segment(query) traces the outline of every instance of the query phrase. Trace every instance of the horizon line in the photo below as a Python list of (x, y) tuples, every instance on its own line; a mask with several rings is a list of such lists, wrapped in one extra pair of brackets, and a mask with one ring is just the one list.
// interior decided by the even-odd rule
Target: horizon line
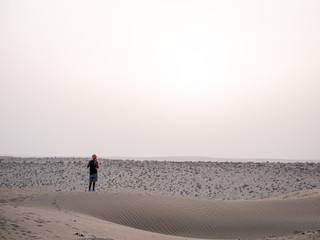
[[(310, 161), (313, 162), (320, 162), (320, 159), (305, 159), (279, 158), (257, 157), (210, 157), (206, 156), (188, 155), (167, 155), (146, 157), (142, 156), (138, 157), (130, 156), (111, 156), (101, 155), (97, 157), (102, 159), (129, 160), (150, 160), (150, 161), (154, 160), (163, 161), (183, 161), (186, 157), (185, 161), (202, 161), (209, 160), (213, 161), (215, 160), (219, 161), (224, 160), (241, 160), (254, 161), (252, 160), (261, 161), (282, 161), (297, 162), (301, 161), (306, 162)], [(41, 155), (29, 155), (11, 154), (13, 155), (7, 154), (0, 154), (0, 157), (33, 158), (91, 158), (91, 156), (71, 156), (55, 155), (57, 156)]]

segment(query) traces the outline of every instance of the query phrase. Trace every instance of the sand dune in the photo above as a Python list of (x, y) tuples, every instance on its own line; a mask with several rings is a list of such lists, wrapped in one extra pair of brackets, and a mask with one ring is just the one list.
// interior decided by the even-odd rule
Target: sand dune
[[(261, 238), (273, 236), (284, 236), (299, 231), (320, 229), (320, 190), (307, 191), (297, 194), (289, 194), (276, 199), (254, 200), (237, 200), (233, 201), (211, 200), (158, 195), (131, 193), (110, 193), (70, 192), (41, 192), (27, 191), (23, 196), (17, 191), (19, 197), (13, 197), (12, 191), (5, 196), (1, 194), (1, 201), (9, 203), (15, 202), (16, 208), (27, 208), (30, 213), (33, 209), (39, 213), (53, 212), (58, 215), (76, 216), (80, 219), (95, 219), (91, 221), (104, 224), (113, 223), (125, 228), (130, 227), (132, 232), (143, 230), (149, 233), (158, 233), (158, 239), (169, 235), (192, 238), (222, 239), (241, 238)], [(117, 239), (109, 235), (113, 239)]]
[(0, 174), (0, 239), (79, 239), (130, 240), (153, 239), (165, 240), (208, 239), (251, 239), (255, 238), (290, 239), (320, 239), (320, 163), (269, 163), (193, 162), (122, 161), (105, 159), (100, 159), (99, 180), (96, 193), (86, 192), (88, 185), (87, 159), (42, 159), (0, 158), (1, 165)]

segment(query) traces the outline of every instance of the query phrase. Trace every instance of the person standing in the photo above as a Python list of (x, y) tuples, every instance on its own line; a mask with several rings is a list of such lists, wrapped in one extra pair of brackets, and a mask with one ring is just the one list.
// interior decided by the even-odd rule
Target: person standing
[(97, 170), (99, 167), (97, 158), (96, 154), (93, 154), (92, 156), (92, 160), (89, 161), (87, 165), (87, 168), (91, 168), (89, 170), (89, 193), (91, 190), (91, 184), (92, 186), (92, 191), (95, 192), (95, 183), (96, 183), (98, 179)]

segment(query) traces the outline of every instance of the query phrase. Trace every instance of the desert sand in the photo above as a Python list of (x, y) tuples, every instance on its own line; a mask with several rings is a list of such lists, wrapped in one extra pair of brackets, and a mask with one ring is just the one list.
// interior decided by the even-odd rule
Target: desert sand
[(100, 160), (99, 180), (96, 192), (87, 192), (87, 170), (85, 166), (88, 159), (29, 159), (1, 157), (0, 194), (0, 239), (103, 239), (107, 240), (136, 239), (157, 239), (161, 240), (172, 239), (320, 239), (320, 165), (316, 163), (287, 163), (175, 162)]

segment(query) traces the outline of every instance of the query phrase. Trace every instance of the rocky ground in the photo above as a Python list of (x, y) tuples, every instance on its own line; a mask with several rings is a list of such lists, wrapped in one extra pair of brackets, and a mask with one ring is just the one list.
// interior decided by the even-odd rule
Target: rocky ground
[[(147, 192), (213, 199), (258, 199), (274, 197), (296, 191), (309, 189), (320, 188), (320, 163), (282, 163), (266, 162), (262, 163), (248, 162), (186, 162), (144, 161), (99, 159), (99, 166), (97, 191), (132, 192)], [(26, 158), (0, 157), (0, 187), (19, 189), (33, 189), (49, 191), (86, 191), (88, 183), (88, 170), (86, 166), (89, 159), (81, 158)]]

